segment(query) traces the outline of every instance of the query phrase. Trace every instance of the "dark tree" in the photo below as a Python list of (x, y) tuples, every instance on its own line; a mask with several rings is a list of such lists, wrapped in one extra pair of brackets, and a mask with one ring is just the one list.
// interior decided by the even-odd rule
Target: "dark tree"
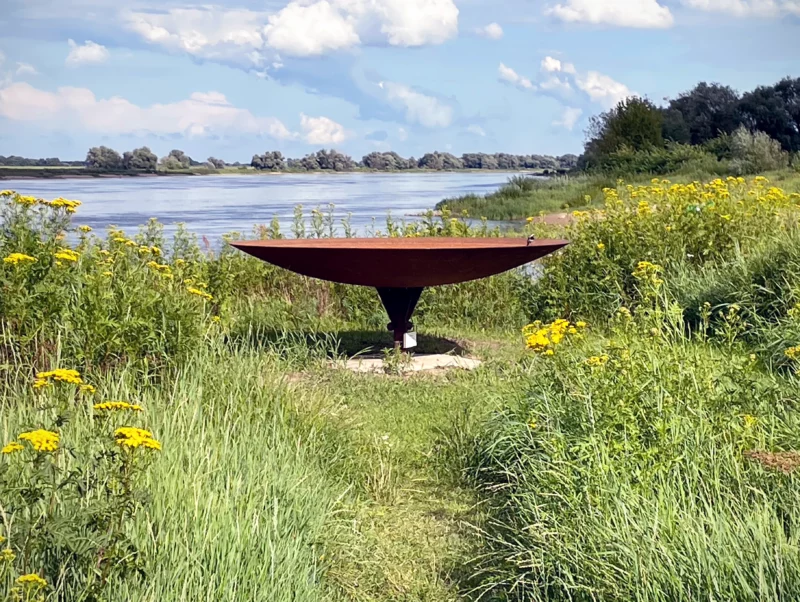
[(418, 165), (420, 168), (436, 170), (456, 170), (464, 168), (464, 164), (460, 159), (449, 153), (442, 153), (435, 151), (432, 153), (427, 153), (419, 160)]
[(761, 86), (750, 92), (743, 95), (740, 105), (740, 109), (743, 122), (749, 129), (761, 131), (779, 142), (784, 150), (791, 151), (800, 151), (800, 78), (785, 78), (773, 86)]
[(736, 130), (742, 122), (739, 110), (739, 97), (737, 92), (728, 86), (724, 86), (715, 83), (709, 84), (702, 82), (690, 91), (682, 94), (670, 102), (669, 107), (681, 113), (689, 132), (689, 143), (694, 144), (701, 144), (722, 134), (729, 134)]
[(662, 112), (647, 99), (631, 97), (621, 101), (613, 109), (591, 118), (585, 145), (584, 161), (587, 167), (598, 164), (613, 153), (624, 148), (637, 151), (663, 147), (662, 126)]
[(279, 171), (285, 169), (286, 165), (285, 159), (280, 151), (268, 151), (261, 155), (254, 155), (250, 163), (252, 167), (262, 170)]
[(122, 158), (119, 153), (112, 149), (104, 146), (90, 148), (87, 154), (85, 162), (86, 167), (91, 169), (108, 170), (118, 170), (122, 169)]
[(153, 172), (157, 169), (158, 158), (149, 148), (145, 146), (129, 152), (125, 152), (122, 160), (124, 169), (142, 171)]
[(691, 136), (689, 127), (680, 110), (673, 108), (667, 108), (661, 111), (663, 116), (662, 134), (664, 139), (670, 141), (683, 144), (690, 144)]

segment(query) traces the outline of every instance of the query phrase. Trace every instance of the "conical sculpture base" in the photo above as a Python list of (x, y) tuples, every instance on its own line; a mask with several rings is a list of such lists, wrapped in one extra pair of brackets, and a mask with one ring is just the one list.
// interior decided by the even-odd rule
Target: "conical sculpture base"
[(394, 334), (394, 347), (404, 349), (404, 335), (414, 329), (411, 319), (422, 292), (423, 287), (407, 288), (397, 288), (379, 287), (377, 291), (386, 311), (390, 321), (387, 327)]

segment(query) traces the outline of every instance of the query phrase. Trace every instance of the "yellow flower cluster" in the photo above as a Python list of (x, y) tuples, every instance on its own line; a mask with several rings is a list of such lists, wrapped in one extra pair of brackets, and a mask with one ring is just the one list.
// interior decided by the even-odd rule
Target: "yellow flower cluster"
[(12, 562), (16, 557), (12, 549), (8, 548), (3, 549), (5, 550), (0, 551), (0, 561), (8, 562), (8, 563)]
[(167, 264), (160, 264), (152, 260), (147, 262), (146, 266), (150, 268), (161, 275), (165, 277), (172, 278), (171, 267)]
[(586, 323), (581, 321), (573, 325), (567, 320), (559, 319), (549, 324), (543, 325), (541, 321), (537, 321), (524, 327), (522, 333), (525, 338), (527, 348), (539, 353), (550, 356), (554, 354), (554, 348), (558, 345), (569, 335), (579, 335), (579, 329), (586, 328)]
[(77, 385), (82, 385), (83, 381), (78, 371), (70, 369), (55, 369), (55, 370), (44, 372), (40, 372), (36, 374), (37, 381), (54, 381)]
[(785, 356), (793, 360), (800, 360), (800, 346), (794, 346), (785, 350)]
[(17, 584), (28, 587), (37, 589), (46, 587), (48, 582), (37, 574), (32, 573), (30, 574), (26, 574), (21, 576), (16, 580)]
[(36, 451), (48, 452), (57, 451), (60, 438), (58, 433), (41, 429), (38, 430), (22, 433), (18, 436), (18, 439), (28, 441)]
[(55, 252), (54, 257), (58, 260), (72, 262), (77, 262), (80, 258), (80, 254), (70, 249), (60, 249), (59, 251)]
[(603, 355), (590, 357), (586, 360), (586, 364), (591, 367), (599, 367), (603, 366), (608, 363), (610, 357), (606, 354), (601, 354)]
[(654, 286), (657, 287), (663, 284), (663, 280), (658, 276), (662, 271), (662, 267), (647, 261), (640, 261), (632, 274), (635, 278), (641, 282), (648, 282)]
[(104, 411), (127, 410), (139, 412), (143, 409), (140, 405), (132, 404), (120, 401), (109, 401), (105, 402), (99, 403), (93, 405), (94, 410), (99, 411)]
[(22, 253), (12, 253), (2, 260), (5, 264), (16, 265), (20, 263), (31, 262), (35, 262), (38, 260), (36, 258)]
[(84, 393), (92, 394), (96, 393), (96, 389), (93, 385), (89, 384), (82, 384), (84, 385), (80, 385), (80, 391)]
[(156, 450), (161, 450), (161, 443), (154, 439), (149, 431), (133, 427), (123, 427), (116, 429), (115, 434), (116, 444), (124, 448), (134, 449), (140, 447)]
[(6, 445), (1, 449), (0, 448), (0, 453), (5, 454), (11, 454), (20, 451), (24, 449), (23, 445), (16, 441), (12, 441)]
[(88, 233), (92, 231), (91, 227), (87, 225), (80, 225), (82, 226), (78, 226), (77, 230), (80, 232), (84, 233)]
[(53, 208), (65, 208), (68, 213), (75, 213), (76, 209), (82, 204), (80, 201), (72, 200), (68, 200), (60, 197), (50, 201), (43, 201), (43, 204)]
[(210, 302), (213, 298), (212, 295), (207, 292), (197, 288), (191, 286), (187, 286), (187, 291), (192, 294), (200, 297)]
[(16, 194), (14, 197), (14, 202), (21, 205), (28, 206), (33, 206), (40, 200), (35, 197), (31, 196), (25, 196)]

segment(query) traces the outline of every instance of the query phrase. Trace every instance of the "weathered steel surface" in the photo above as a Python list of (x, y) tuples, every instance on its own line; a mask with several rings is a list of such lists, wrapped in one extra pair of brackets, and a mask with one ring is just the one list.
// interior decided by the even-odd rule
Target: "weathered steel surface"
[(528, 263), (551, 253), (565, 246), (568, 242), (561, 240), (538, 240), (528, 243), (525, 238), (431, 238), (399, 238), (299, 239), (231, 242), (233, 246), (262, 260), (306, 276), (342, 283), (380, 288), (417, 288), (458, 283), (488, 277)]

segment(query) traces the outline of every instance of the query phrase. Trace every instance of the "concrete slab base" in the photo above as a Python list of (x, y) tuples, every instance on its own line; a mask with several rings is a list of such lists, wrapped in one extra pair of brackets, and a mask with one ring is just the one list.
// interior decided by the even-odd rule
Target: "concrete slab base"
[(478, 359), (445, 354), (412, 355), (409, 361), (387, 366), (384, 365), (384, 360), (382, 356), (362, 356), (348, 360), (337, 366), (359, 373), (378, 373), (382, 374), (393, 373), (409, 373), (451, 369), (475, 369), (482, 364)]

